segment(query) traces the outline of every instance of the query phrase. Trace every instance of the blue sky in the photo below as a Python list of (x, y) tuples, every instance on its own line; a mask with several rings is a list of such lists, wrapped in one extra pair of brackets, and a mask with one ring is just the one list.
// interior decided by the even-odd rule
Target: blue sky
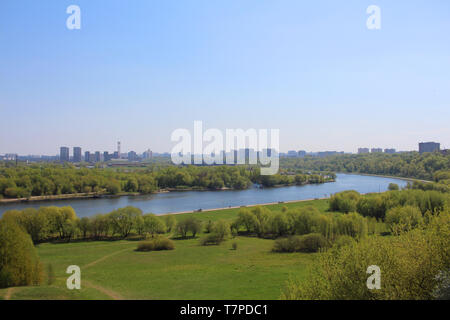
[[(416, 149), (419, 141), (439, 141), (445, 147), (450, 147), (450, 1), (372, 1), (220, 0), (132, 0), (63, 0), (1, 0), (0, 8), (0, 153), (39, 154), (57, 154), (60, 146), (80, 146), (85, 150), (113, 151), (117, 140), (122, 140), (122, 150), (141, 152), (149, 148), (155, 151), (170, 151), (174, 143), (170, 142), (170, 134), (177, 128), (193, 129), (193, 120), (202, 120), (205, 128), (280, 129), (280, 146), (282, 151), (303, 149), (308, 151), (333, 150), (355, 152), (358, 147), (392, 147), (402, 150)], [(66, 9), (71, 3), (81, 7), (81, 30), (68, 30)], [(366, 8), (373, 3), (381, 8), (381, 30), (368, 30)]]

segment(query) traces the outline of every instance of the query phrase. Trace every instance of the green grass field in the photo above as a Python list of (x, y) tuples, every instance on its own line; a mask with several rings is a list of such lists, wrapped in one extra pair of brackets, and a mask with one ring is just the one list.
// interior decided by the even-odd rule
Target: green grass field
[[(128, 240), (112, 241), (79, 242), (60, 244), (45, 243), (36, 247), (46, 270), (51, 263), (57, 280), (51, 285), (44, 284), (33, 287), (19, 287), (0, 290), (0, 299), (278, 299), (283, 285), (290, 277), (301, 278), (306, 276), (307, 268), (316, 256), (315, 254), (299, 253), (283, 254), (270, 252), (274, 241), (250, 237), (236, 237), (225, 242), (219, 246), (199, 246), (199, 239), (175, 240), (175, 250), (154, 252), (136, 252), (137, 242)], [(191, 214), (206, 222), (220, 219), (233, 220), (239, 209), (228, 209), (216, 211), (175, 215), (179, 219)], [(69, 275), (64, 272), (69, 265), (78, 265), (81, 269), (81, 290), (67, 290), (65, 281)], [(293, 207), (312, 205), (324, 212), (328, 206), (326, 199), (293, 203), (267, 206), (272, 210), (281, 210), (282, 206)], [(232, 250), (230, 245), (236, 241), (238, 245), (237, 250)]]

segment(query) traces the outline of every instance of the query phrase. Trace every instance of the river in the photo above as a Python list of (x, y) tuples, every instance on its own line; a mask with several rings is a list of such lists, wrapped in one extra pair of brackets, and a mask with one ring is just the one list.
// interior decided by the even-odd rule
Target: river
[(337, 174), (337, 181), (323, 184), (260, 189), (254, 187), (244, 190), (214, 191), (184, 191), (135, 196), (131, 196), (79, 199), (43, 201), (18, 203), (0, 204), (0, 217), (6, 210), (21, 209), (32, 207), (37, 208), (41, 206), (72, 206), (79, 217), (89, 216), (99, 213), (107, 213), (121, 207), (130, 206), (138, 207), (145, 213), (153, 213), (158, 214), (205, 209), (223, 208), (246, 205), (270, 203), (284, 201), (303, 200), (328, 197), (337, 192), (348, 190), (355, 190), (361, 193), (382, 192), (387, 190), (390, 183), (397, 183), (402, 189), (408, 182), (402, 179), (351, 174)]

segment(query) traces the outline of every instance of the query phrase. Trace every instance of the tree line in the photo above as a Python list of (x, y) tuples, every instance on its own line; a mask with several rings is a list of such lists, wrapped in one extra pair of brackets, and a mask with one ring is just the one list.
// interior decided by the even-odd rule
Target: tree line
[(0, 165), (0, 198), (28, 198), (34, 196), (44, 196), (83, 193), (109, 194), (134, 193), (148, 194), (163, 189), (181, 190), (186, 189), (203, 189), (218, 190), (226, 188), (231, 189), (245, 189), (255, 183), (268, 187), (279, 185), (285, 185), (315, 183), (321, 183), (332, 180), (333, 176), (318, 174), (288, 174), (284, 172), (271, 176), (261, 176), (259, 167), (242, 166), (151, 166), (143, 168), (125, 169), (75, 167), (69, 164), (60, 165), (54, 164), (35, 164), (31, 165), (22, 165), (15, 167)]
[(307, 156), (303, 158), (284, 158), (280, 159), (280, 164), (281, 168), (293, 170), (298, 169), (302, 170), (327, 171), (349, 173), (360, 173), (395, 176), (428, 180), (434, 180), (439, 172), (450, 170), (450, 154), (432, 153), (404, 152), (406, 153), (388, 154), (381, 153), (359, 154), (348, 154), (325, 157), (319, 157)]

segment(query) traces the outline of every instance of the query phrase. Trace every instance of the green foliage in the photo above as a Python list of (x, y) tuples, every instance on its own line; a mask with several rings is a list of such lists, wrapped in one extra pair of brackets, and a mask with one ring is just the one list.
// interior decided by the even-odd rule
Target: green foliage
[(157, 234), (162, 234), (166, 232), (166, 227), (163, 220), (153, 214), (147, 214), (143, 216), (144, 224), (144, 231), (148, 233), (153, 237)]
[(280, 238), (275, 241), (272, 251), (277, 252), (318, 252), (320, 249), (329, 247), (329, 243), (323, 235), (315, 233), (298, 236), (291, 236), (287, 238)]
[[(302, 283), (293, 280), (288, 282), (282, 294), (283, 299), (412, 299), (433, 299), (436, 288), (441, 288), (444, 277), (438, 277), (441, 271), (450, 269), (450, 215), (448, 211), (430, 218), (429, 224), (404, 233), (397, 237), (369, 237), (351, 245), (336, 246), (324, 253), (320, 253), (320, 258), (311, 268), (310, 274)], [(368, 275), (365, 270), (372, 265), (380, 266), (381, 273), (381, 290), (369, 290), (366, 285)]]
[(191, 233), (192, 237), (195, 237), (197, 233), (201, 232), (201, 229), (202, 225), (201, 221), (193, 217), (187, 217), (177, 223), (176, 228), (176, 230), (177, 234), (183, 238), (187, 237), (188, 233)]
[(395, 207), (387, 211), (386, 217), (386, 221), (392, 233), (397, 234), (403, 232), (408, 231), (418, 226), (423, 220), (422, 214), (418, 208), (410, 205), (402, 207)]
[(42, 267), (30, 236), (23, 231), (17, 224), (10, 220), (0, 220), (0, 288), (15, 286), (37, 285), (41, 283), (43, 276)]
[(388, 185), (388, 190), (391, 191), (395, 191), (400, 189), (398, 185), (399, 184), (391, 183)]
[(118, 233), (121, 237), (126, 238), (131, 232), (136, 223), (137, 218), (142, 215), (142, 211), (134, 207), (128, 206), (124, 208), (120, 208), (111, 212), (108, 216), (112, 226), (115, 233)]
[(357, 203), (360, 197), (360, 195), (357, 191), (349, 190), (351, 191), (346, 191), (334, 194), (334, 195), (330, 197), (330, 211), (344, 212), (345, 213), (351, 212), (355, 212), (357, 207)]
[(354, 173), (361, 173), (394, 176), (430, 180), (437, 178), (441, 180), (448, 179), (448, 175), (441, 172), (450, 170), (450, 154), (444, 155), (440, 153), (431, 153), (405, 152), (407, 153), (389, 154), (380, 153), (351, 155), (346, 154), (327, 157), (317, 157), (307, 156), (303, 158), (284, 158), (280, 159), (280, 167), (289, 170), (324, 171)]
[(160, 236), (150, 240), (142, 241), (138, 244), (136, 251), (155, 251), (168, 250), (172, 250), (176, 247), (175, 246), (173, 241), (167, 238)]
[(167, 232), (172, 232), (176, 225), (176, 220), (174, 216), (169, 214), (164, 217), (165, 224), (167, 229)]
[(35, 164), (28, 166), (8, 167), (0, 165), (0, 196), (7, 198), (27, 198), (33, 196), (44, 196), (83, 193), (110, 194), (119, 194), (123, 192), (148, 194), (162, 189), (204, 189), (219, 190), (224, 188), (245, 189), (254, 183), (259, 183), (266, 186), (314, 183), (321, 183), (333, 180), (332, 175), (312, 174), (303, 174), (295, 176), (284, 173), (272, 176), (259, 176), (259, 168), (250, 168), (246, 166), (185, 166), (181, 167), (173, 166), (150, 166), (144, 169), (134, 170), (91, 168), (90, 169), (82, 167), (78, 169), (72, 166), (68, 166), (52, 164)]

